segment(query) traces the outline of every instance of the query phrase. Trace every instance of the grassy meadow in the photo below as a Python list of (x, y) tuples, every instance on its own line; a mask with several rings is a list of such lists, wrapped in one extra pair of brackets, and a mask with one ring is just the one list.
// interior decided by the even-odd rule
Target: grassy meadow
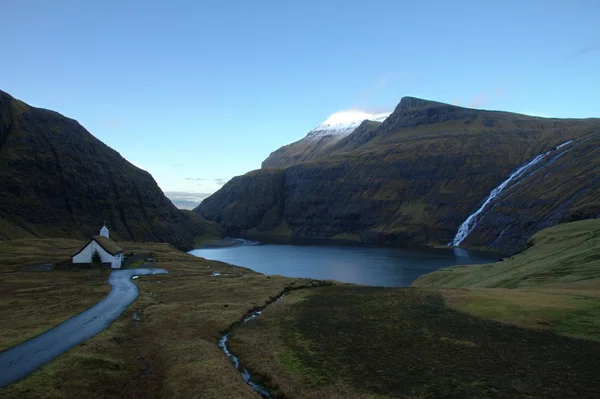
[[(256, 306), (262, 306), (288, 288), (317, 283), (313, 281), (262, 275), (249, 270), (195, 257), (179, 251), (167, 244), (149, 244), (119, 243), (127, 252), (148, 253), (157, 261), (154, 266), (169, 270), (169, 275), (145, 276), (134, 280), (140, 288), (140, 297), (110, 328), (76, 347), (17, 383), (0, 390), (1, 398), (152, 397), (257, 398), (256, 394), (247, 386), (217, 345), (219, 336)], [(26, 265), (65, 260), (83, 242), (58, 240), (30, 240), (26, 242), (3, 242), (2, 268), (0, 295), (3, 316), (0, 331), (3, 349), (36, 335), (84, 309), (103, 297), (108, 291), (105, 272), (85, 270), (51, 271), (36, 271)], [(28, 325), (19, 321), (26, 314)], [(213, 271), (219, 271), (222, 276), (212, 277)], [(10, 303), (15, 300), (20, 302), (15, 307)]]
[(230, 339), (230, 347), (253, 373), (263, 377), (263, 382), (279, 398), (511, 398), (522, 397), (565, 398), (597, 397), (600, 392), (600, 343), (561, 336), (550, 331), (524, 329), (466, 314), (449, 307), (440, 293), (412, 288), (392, 288), (333, 286), (291, 293), (265, 310), (260, 317), (235, 329)]
[(559, 334), (575, 337), (600, 341), (600, 220), (585, 220), (560, 225), (540, 231), (531, 238), (527, 250), (495, 264), (450, 267), (422, 276), (413, 283), (414, 287), (438, 290), (452, 308), (477, 316), (523, 327), (554, 331)]
[(99, 270), (63, 270), (45, 271), (46, 265), (65, 260), (74, 252), (83, 246), (86, 242), (70, 239), (23, 239), (10, 241), (0, 241), (0, 315), (0, 350), (4, 350), (43, 332), (91, 306), (105, 296), (109, 291), (107, 280), (109, 271)]
[(600, 397), (600, 220), (587, 220), (558, 226), (542, 231), (532, 238), (527, 251), (495, 264), (446, 268), (421, 277), (409, 288), (385, 288), (336, 286), (291, 293), (264, 311), (262, 317), (236, 328), (230, 339), (231, 348), (248, 368), (264, 378), (264, 383), (280, 397), (382, 398), (499, 397), (579, 398)]
[[(228, 346), (246, 368), (278, 398), (516, 398), (576, 398), (600, 396), (600, 274), (598, 268), (600, 221), (582, 221), (546, 229), (533, 237), (528, 250), (496, 264), (447, 268), (422, 277), (410, 288), (384, 288), (337, 284), (325, 287), (320, 281), (260, 275), (247, 269), (191, 256), (166, 244), (118, 243), (129, 253), (148, 254), (156, 260), (154, 266), (169, 270), (169, 275), (144, 276), (134, 280), (140, 288), (140, 297), (110, 328), (59, 357), (21, 381), (0, 390), (1, 398), (145, 397), (257, 398), (216, 344), (222, 333), (233, 327)], [(2, 312), (0, 335), (3, 350), (35, 335), (93, 304), (109, 291), (105, 271), (82, 270), (43, 271), (42, 264), (64, 260), (83, 243), (75, 240), (17, 240), (0, 243), (0, 308)], [(286, 290), (283, 299), (269, 305), (259, 318), (238, 326), (240, 319), (251, 310), (265, 305)]]

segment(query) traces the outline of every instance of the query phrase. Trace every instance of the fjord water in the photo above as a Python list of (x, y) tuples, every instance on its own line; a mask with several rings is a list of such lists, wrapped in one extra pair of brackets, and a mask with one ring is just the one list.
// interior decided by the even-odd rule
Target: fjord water
[(216, 260), (239, 266), (243, 266), (264, 274), (275, 274), (291, 277), (326, 279), (366, 285), (403, 287), (408, 286), (421, 275), (449, 266), (487, 263), (495, 262), (500, 259), (500, 255), (496, 254), (453, 248), (398, 248), (358, 245), (330, 244), (301, 244), (285, 245), (271, 244), (190, 250), (193, 255), (212, 260)]

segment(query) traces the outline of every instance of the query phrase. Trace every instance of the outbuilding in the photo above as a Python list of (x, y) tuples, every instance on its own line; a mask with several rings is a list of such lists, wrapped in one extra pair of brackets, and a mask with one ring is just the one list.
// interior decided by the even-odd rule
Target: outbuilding
[(94, 254), (97, 252), (99, 259), (102, 264), (110, 264), (111, 268), (116, 269), (121, 268), (124, 255), (124, 250), (109, 238), (109, 229), (104, 225), (100, 231), (100, 235), (94, 237), (82, 248), (72, 256), (72, 264), (90, 264), (94, 263)]

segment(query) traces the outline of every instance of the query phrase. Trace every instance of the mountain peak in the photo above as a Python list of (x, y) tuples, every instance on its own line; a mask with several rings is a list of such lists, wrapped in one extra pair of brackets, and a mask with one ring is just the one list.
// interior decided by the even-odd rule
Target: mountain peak
[(325, 122), (324, 122), (313, 129), (308, 133), (307, 137), (336, 136), (346, 136), (356, 129), (363, 121), (368, 120), (381, 122), (387, 118), (391, 113), (381, 113), (375, 114), (360, 110), (346, 110), (337, 112), (328, 117)]
[(398, 109), (405, 109), (403, 110), (412, 109), (421, 109), (433, 107), (449, 105), (443, 103), (422, 99), (414, 97), (407, 96), (402, 98), (398, 107)]

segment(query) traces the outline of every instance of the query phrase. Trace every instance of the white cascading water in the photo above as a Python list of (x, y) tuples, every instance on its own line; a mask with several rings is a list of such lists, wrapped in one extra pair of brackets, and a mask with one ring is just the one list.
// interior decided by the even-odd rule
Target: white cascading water
[(572, 142), (574, 140), (570, 140), (543, 154), (538, 155), (532, 160), (516, 169), (509, 177), (498, 186), (492, 190), (482, 205), (463, 222), (459, 228), (453, 240), (450, 245), (455, 246), (459, 246), (474, 229), (479, 221), (478, 217), (484, 210), (488, 204), (498, 197), (510, 182), (518, 178), (551, 153), (564, 147)]

